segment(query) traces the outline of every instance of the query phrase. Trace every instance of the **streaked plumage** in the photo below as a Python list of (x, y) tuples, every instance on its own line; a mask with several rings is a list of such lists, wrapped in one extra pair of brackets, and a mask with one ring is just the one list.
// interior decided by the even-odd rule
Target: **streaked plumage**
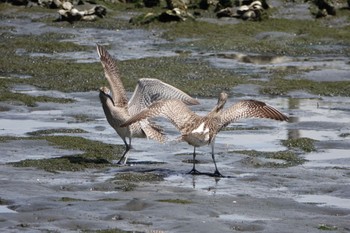
[[(105, 115), (109, 124), (115, 129), (117, 133), (122, 139), (126, 147), (126, 149), (118, 163), (120, 163), (125, 158), (124, 163), (126, 163), (127, 159), (126, 155), (131, 146), (131, 137), (151, 138), (160, 142), (164, 142), (165, 138), (161, 128), (145, 119), (138, 122), (127, 127), (120, 127), (120, 124), (152, 103), (159, 100), (166, 99), (178, 99), (179, 101), (190, 105), (199, 104), (199, 102), (180, 90), (157, 79), (140, 79), (138, 82), (130, 101), (128, 101), (124, 87), (119, 75), (119, 71), (115, 61), (105, 49), (101, 46), (97, 44), (97, 51), (102, 65), (104, 69), (105, 76), (109, 83), (111, 91), (106, 87), (101, 87), (99, 95)], [(129, 143), (127, 143), (126, 138), (129, 138)]]
[(136, 122), (152, 117), (161, 116), (166, 118), (171, 121), (174, 126), (180, 131), (182, 139), (194, 147), (193, 158), (193, 168), (190, 173), (194, 174), (199, 173), (195, 168), (195, 159), (196, 155), (195, 151), (196, 147), (207, 145), (212, 145), (212, 157), (215, 167), (214, 176), (222, 176), (218, 170), (215, 160), (214, 149), (215, 138), (218, 132), (220, 131), (229, 124), (243, 118), (267, 118), (282, 121), (287, 121), (288, 117), (273, 107), (268, 105), (263, 102), (255, 100), (244, 100), (239, 102), (224, 110), (223, 109), (228, 97), (226, 93), (222, 92), (219, 97), (217, 105), (205, 116), (200, 116), (192, 111), (184, 104), (180, 101), (176, 100), (162, 100), (154, 103), (122, 124), (121, 126), (127, 126)]

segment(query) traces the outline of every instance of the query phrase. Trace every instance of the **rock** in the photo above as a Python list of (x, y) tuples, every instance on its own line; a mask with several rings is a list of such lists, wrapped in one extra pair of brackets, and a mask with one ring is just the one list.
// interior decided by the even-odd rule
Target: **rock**
[(62, 9), (69, 11), (73, 8), (73, 4), (69, 2), (64, 2), (62, 5)]
[(185, 10), (182, 10), (178, 8), (175, 8), (171, 10), (168, 10), (164, 12), (159, 15), (158, 20), (161, 22), (181, 21), (185, 21), (188, 18), (194, 19), (194, 17), (189, 13)]
[(160, 4), (160, 0), (143, 0), (144, 6), (149, 8), (153, 7), (161, 5)]
[[(251, 20), (258, 21), (262, 20), (264, 15), (266, 15), (265, 10), (263, 6), (264, 4), (260, 1), (245, 1), (241, 3), (246, 3), (249, 5), (242, 5), (237, 7), (236, 10), (232, 7), (225, 8), (221, 10), (217, 13), (217, 17), (231, 17), (240, 18), (244, 20)], [(238, 2), (234, 3), (237, 4), (237, 3)]]
[(336, 10), (334, 4), (335, 3), (331, 0), (311, 0), (310, 3), (309, 9), (312, 15), (313, 15), (317, 18), (322, 17), (324, 17), (328, 15), (336, 15)]
[(99, 18), (97, 17), (102, 18), (106, 15), (107, 11), (105, 7), (99, 5), (89, 4), (81, 4), (74, 6), (72, 3), (68, 2), (64, 2), (62, 5), (62, 9), (58, 10), (59, 18), (55, 21), (66, 21), (71, 22), (80, 20), (87, 21), (93, 21)]
[(22, 5), (26, 6), (30, 3), (29, 2), (28, 0), (13, 0), (9, 1), (6, 1), (12, 4), (18, 6), (22, 6), (20, 5), (24, 6)]
[(136, 17), (134, 17), (128, 22), (135, 24), (147, 24), (155, 21), (156, 20), (160, 22), (182, 21), (184, 21), (190, 18), (190, 19), (194, 19), (194, 17), (189, 13), (185, 10), (182, 10), (178, 8), (175, 8), (171, 10), (167, 10), (159, 14), (152, 13), (148, 13), (140, 15)]
[(185, 0), (166, 0), (167, 6), (168, 9), (172, 10), (176, 8), (182, 10), (186, 11), (187, 9), (187, 5)]
[[(234, 5), (238, 7), (241, 6), (246, 5), (250, 5), (257, 0), (236, 0), (234, 3)], [(265, 10), (270, 8), (270, 7), (267, 2), (266, 0), (259, 0), (259, 1), (261, 4), (263, 8), (264, 10), (265, 8)]]
[(153, 13), (148, 13), (144, 14), (134, 17), (129, 20), (129, 24), (130, 23), (137, 25), (144, 24), (148, 24), (156, 20), (158, 20), (158, 16), (160, 15)]
[(245, 12), (241, 15), (242, 20), (243, 19), (244, 20), (254, 19), (258, 16), (257, 15), (253, 10), (249, 10)]
[(207, 10), (210, 6), (214, 6), (215, 7), (219, 4), (219, 0), (200, 0), (199, 4), (199, 8), (202, 9)]
[(216, 16), (219, 18), (226, 17), (236, 17), (237, 13), (236, 15), (236, 10), (234, 8), (230, 7), (226, 8), (225, 8), (217, 12)]
[(237, 8), (237, 13), (238, 15), (242, 15), (246, 12), (250, 10), (249, 7), (250, 6), (244, 5)]
[(154, 13), (148, 13), (144, 14), (134, 17), (129, 20), (130, 23), (137, 25), (148, 24), (157, 20), (159, 15)]

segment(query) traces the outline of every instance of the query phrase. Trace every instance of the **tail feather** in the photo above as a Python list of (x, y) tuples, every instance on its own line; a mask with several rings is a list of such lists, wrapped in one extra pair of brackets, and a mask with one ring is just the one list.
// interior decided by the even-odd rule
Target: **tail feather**
[(150, 123), (152, 122), (143, 123), (143, 121), (140, 121), (141, 125), (141, 127), (147, 138), (149, 138), (157, 141), (163, 143), (165, 142), (167, 138), (166, 137), (162, 128), (159, 126), (155, 124)]

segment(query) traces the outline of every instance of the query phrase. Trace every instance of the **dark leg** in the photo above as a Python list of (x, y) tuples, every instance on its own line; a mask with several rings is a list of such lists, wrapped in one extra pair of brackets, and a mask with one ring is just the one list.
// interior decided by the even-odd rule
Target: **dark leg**
[[(127, 143), (125, 139), (123, 139), (123, 140), (125, 144), (126, 148), (122, 156), (118, 162), (116, 163), (118, 164), (122, 164), (122, 162), (124, 158), (130, 149), (130, 147), (128, 143)], [(126, 157), (123, 164), (126, 164), (127, 157)], [(131, 142), (131, 139), (130, 140)]]
[(212, 157), (215, 167), (215, 171), (213, 175), (213, 176), (218, 177), (224, 177), (218, 170), (215, 159), (214, 148), (214, 142), (212, 142)]
[(125, 157), (124, 162), (124, 166), (127, 162), (129, 154), (127, 153), (129, 150), (132, 149), (131, 140), (131, 136), (129, 139), (129, 145), (127, 151), (127, 152), (126, 151), (124, 157)]
[(196, 147), (194, 147), (193, 158), (193, 166), (192, 170), (187, 174), (197, 175), (202, 174), (197, 170), (196, 170), (195, 166), (195, 162), (196, 152), (195, 151)]

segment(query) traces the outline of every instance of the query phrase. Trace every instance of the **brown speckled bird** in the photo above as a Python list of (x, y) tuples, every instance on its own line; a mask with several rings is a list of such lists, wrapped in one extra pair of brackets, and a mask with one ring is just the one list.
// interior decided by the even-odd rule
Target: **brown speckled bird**
[[(99, 97), (106, 117), (108, 122), (122, 139), (126, 147), (125, 151), (118, 162), (119, 165), (125, 157), (124, 164), (127, 162), (127, 153), (131, 147), (131, 137), (151, 138), (160, 142), (165, 142), (165, 136), (160, 127), (151, 122), (147, 119), (142, 120), (133, 124), (128, 127), (120, 127), (120, 125), (132, 116), (138, 113), (143, 109), (156, 101), (164, 99), (177, 99), (184, 104), (192, 105), (199, 104), (199, 102), (185, 93), (178, 89), (157, 79), (139, 79), (136, 87), (130, 101), (128, 101), (124, 87), (120, 77), (116, 62), (107, 51), (101, 46), (97, 44), (97, 51), (104, 70), (105, 76), (109, 83), (111, 91), (106, 87), (101, 87)], [(127, 143), (126, 138), (129, 138), (129, 143)]]
[(217, 105), (205, 116), (199, 116), (193, 112), (184, 104), (180, 101), (176, 100), (162, 100), (154, 103), (122, 124), (121, 126), (127, 126), (136, 122), (152, 117), (161, 116), (166, 118), (181, 132), (181, 139), (194, 146), (193, 159), (193, 167), (190, 173), (193, 174), (200, 174), (195, 167), (196, 147), (200, 147), (206, 145), (211, 145), (212, 149), (212, 157), (215, 167), (214, 176), (222, 176), (217, 167), (215, 159), (214, 150), (215, 137), (221, 130), (229, 124), (243, 118), (267, 118), (282, 121), (287, 121), (288, 117), (273, 107), (268, 105), (263, 102), (255, 100), (242, 100), (223, 111), (223, 109), (228, 97), (227, 93), (222, 92), (219, 96)]

